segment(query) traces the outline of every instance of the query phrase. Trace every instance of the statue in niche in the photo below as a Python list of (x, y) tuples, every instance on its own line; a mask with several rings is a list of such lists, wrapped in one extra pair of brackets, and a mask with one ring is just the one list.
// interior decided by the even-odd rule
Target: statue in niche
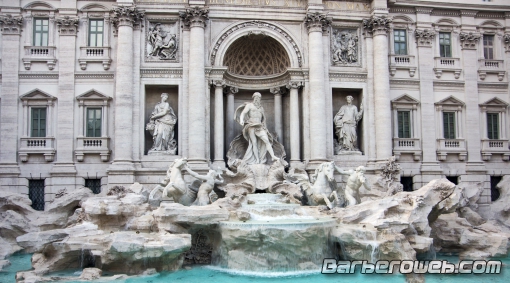
[(177, 148), (177, 143), (174, 137), (174, 128), (177, 118), (173, 110), (167, 101), (168, 97), (168, 93), (161, 93), (161, 102), (157, 103), (150, 117), (150, 120), (146, 127), (153, 137), (153, 145), (149, 152), (149, 154), (161, 153), (175, 155)]
[(333, 62), (339, 64), (353, 64), (358, 62), (358, 36), (353, 32), (345, 31), (341, 31), (335, 30), (333, 33), (332, 44), (332, 48)]
[(360, 151), (357, 147), (357, 132), (356, 128), (359, 121), (362, 117), (363, 113), (363, 103), (361, 103), (359, 112), (356, 106), (352, 104), (353, 98), (352, 96), (346, 96), (347, 105), (343, 105), (335, 116), (334, 119), (335, 129), (336, 135), (338, 139), (338, 145), (335, 149), (335, 154), (337, 154), (341, 151)]
[(368, 184), (364, 175), (365, 171), (365, 166), (360, 166), (353, 170), (343, 170), (336, 168), (339, 173), (345, 175), (349, 175), (344, 191), (344, 195), (347, 202), (345, 206), (350, 206), (358, 204), (361, 202), (359, 195), (359, 189), (362, 185), (368, 190), (370, 190), (370, 186)]
[(149, 28), (149, 32), (147, 37), (147, 41), (149, 45), (148, 53), (148, 57), (157, 57), (162, 60), (175, 60), (176, 58), (177, 49), (176, 34), (168, 34), (168, 32), (163, 30), (163, 25), (157, 22), (154, 26)]
[[(200, 206), (204, 206), (210, 204), (218, 199), (217, 194), (213, 190), (215, 185), (219, 184), (223, 184), (224, 181), (220, 173), (218, 173), (214, 170), (209, 170), (208, 175), (202, 176), (197, 173), (193, 171), (186, 164), (185, 168), (190, 175), (197, 179), (198, 179), (199, 187), (196, 200), (194, 201), (192, 205)], [(197, 186), (195, 182), (191, 185), (194, 187)]]
[[(243, 136), (248, 143), (248, 147), (245, 152), (243, 159), (248, 165), (255, 164), (262, 164), (266, 163), (266, 154), (268, 152), (273, 162), (279, 159), (275, 154), (273, 150), (273, 143), (274, 139), (267, 129), (265, 121), (266, 120), (263, 107), (261, 105), (261, 95), (259, 92), (255, 92), (252, 97), (253, 99), (253, 103), (245, 103), (237, 108), (234, 115), (236, 120), (243, 128), (242, 132)], [(238, 111), (241, 114), (238, 116)]]

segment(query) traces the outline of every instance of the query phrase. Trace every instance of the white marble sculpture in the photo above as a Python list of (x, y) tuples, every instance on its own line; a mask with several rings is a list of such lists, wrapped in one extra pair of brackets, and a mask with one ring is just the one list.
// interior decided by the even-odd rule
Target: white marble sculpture
[(162, 24), (156, 23), (154, 26), (149, 28), (149, 32), (147, 38), (147, 42), (149, 47), (148, 53), (148, 57), (157, 57), (162, 60), (175, 60), (176, 58), (177, 45), (176, 42), (176, 34), (168, 34), (168, 32), (164, 31)]
[(215, 184), (223, 184), (224, 181), (220, 173), (219, 173), (214, 170), (209, 170), (208, 174), (203, 176), (191, 170), (186, 164), (185, 168), (190, 175), (202, 182), (198, 190), (197, 197), (195, 201), (192, 205), (202, 206), (210, 204), (216, 200), (217, 196), (213, 191)]
[(341, 151), (358, 151), (357, 144), (357, 129), (356, 131), (357, 124), (362, 117), (363, 113), (363, 103), (361, 103), (359, 112), (356, 106), (352, 104), (353, 98), (352, 96), (346, 96), (347, 105), (343, 105), (335, 116), (334, 119), (335, 129), (338, 140), (339, 145), (336, 150), (335, 154), (337, 154)]
[(353, 30), (343, 30), (345, 31), (334, 30), (333, 34), (332, 43), (332, 59), (335, 64), (352, 64), (358, 62), (358, 37)]
[(157, 103), (154, 110), (151, 114), (149, 123), (147, 124), (146, 129), (153, 135), (153, 145), (148, 154), (169, 154), (174, 155), (176, 154), (177, 146), (174, 136), (174, 127), (177, 121), (177, 117), (167, 101), (168, 97), (168, 93), (161, 93), (161, 102)]
[(245, 103), (237, 108), (235, 112), (235, 119), (243, 128), (243, 136), (249, 143), (248, 147), (244, 155), (243, 159), (248, 165), (255, 164), (264, 164), (266, 161), (266, 153), (269, 153), (273, 161), (278, 160), (278, 157), (274, 154), (273, 147), (273, 138), (267, 129), (265, 121), (266, 119), (263, 108), (261, 105), (261, 93), (255, 92), (252, 97), (254, 99), (252, 103)]
[(168, 178), (168, 183), (164, 188), (158, 185), (152, 190), (149, 196), (149, 200), (154, 199), (155, 195), (157, 195), (159, 190), (162, 190), (162, 201), (166, 198), (172, 198), (175, 202), (186, 206), (190, 206), (197, 198), (197, 192), (190, 187), (186, 185), (182, 175), (182, 171), (187, 165), (187, 158), (182, 158), (180, 159), (176, 159), (170, 166), (167, 172), (166, 180)]
[(360, 166), (353, 170), (344, 170), (337, 168), (336, 169), (339, 173), (345, 175), (349, 175), (347, 182), (345, 186), (344, 193), (346, 201), (347, 201), (346, 206), (352, 206), (360, 203), (361, 201), (359, 195), (359, 187), (364, 186), (367, 190), (371, 190), (364, 175), (365, 170), (365, 166)]

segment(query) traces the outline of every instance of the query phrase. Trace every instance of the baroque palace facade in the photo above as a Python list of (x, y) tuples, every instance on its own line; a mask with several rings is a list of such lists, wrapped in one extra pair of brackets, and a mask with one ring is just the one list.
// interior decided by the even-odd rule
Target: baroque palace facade
[[(0, 132), (0, 189), (29, 195), (40, 210), (63, 189), (69, 190), (86, 185), (96, 192), (114, 185), (128, 186), (135, 182), (153, 187), (161, 181), (171, 161), (186, 156), (190, 167), (198, 171), (225, 168), (230, 143), (242, 130), (235, 120), (235, 108), (252, 99), (253, 92), (260, 92), (268, 129), (284, 146), (289, 166), (313, 171), (321, 162), (333, 161), (341, 168), (367, 166), (367, 176), (375, 176), (381, 164), (393, 155), (402, 168), (401, 178), (405, 190), (417, 189), (434, 178), (447, 177), (454, 182), (484, 186), (479, 208), (482, 212), (490, 208), (491, 199), (497, 198), (497, 190), (490, 190), (501, 176), (510, 174), (509, 128), (510, 4), (507, 0), (371, 0), (326, 1), (316, 0), (67, 0), (57, 1), (4, 0), (0, 2), (1, 45)], [(154, 115), (166, 102), (173, 109), (166, 127), (168, 143), (162, 148), (154, 133)], [(336, 116), (348, 97), (356, 111), (353, 121), (338, 122)], [(348, 147), (339, 137), (344, 122), (350, 125)]]

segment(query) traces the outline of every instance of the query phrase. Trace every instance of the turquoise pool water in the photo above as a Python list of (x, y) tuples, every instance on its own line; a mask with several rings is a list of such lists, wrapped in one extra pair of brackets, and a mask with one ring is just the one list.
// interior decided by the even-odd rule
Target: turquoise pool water
[[(218, 282), (225, 283), (251, 283), (255, 282), (266, 283), (280, 282), (285, 283), (327, 283), (334, 282), (365, 283), (388, 282), (396, 283), (405, 282), (405, 276), (398, 274), (370, 274), (364, 275), (359, 273), (346, 275), (344, 274), (323, 274), (312, 272), (291, 273), (284, 276), (268, 273), (261, 273), (256, 275), (239, 274), (209, 266), (204, 266), (200, 267), (195, 267), (190, 270), (183, 270), (175, 272), (166, 272), (149, 276), (141, 276), (109, 282), (142, 283), (166, 283), (171, 282), (204, 283)], [(502, 258), (503, 266), (501, 274), (483, 274), (479, 275), (469, 274), (426, 274), (426, 283), (505, 283), (510, 282), (510, 258)], [(30, 255), (22, 254), (14, 255), (9, 258), (12, 264), (0, 273), (0, 283), (14, 283), (16, 271), (27, 270), (31, 268), (30, 259)], [(70, 271), (58, 272), (51, 274), (54, 276), (65, 276), (76, 275), (75, 270), (68, 270)], [(439, 259), (446, 260), (450, 262), (457, 262), (459, 258), (452, 256), (438, 256)], [(76, 283), (80, 281), (67, 281), (64, 283)], [(104, 282), (100, 280), (92, 282)]]

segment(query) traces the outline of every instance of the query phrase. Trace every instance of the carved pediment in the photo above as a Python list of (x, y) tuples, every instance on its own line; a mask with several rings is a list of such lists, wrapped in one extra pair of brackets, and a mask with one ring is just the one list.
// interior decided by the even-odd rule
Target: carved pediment
[(420, 102), (412, 97), (406, 94), (403, 95), (398, 97), (393, 100), (392, 99), (392, 104), (420, 104)]
[(435, 105), (450, 106), (464, 106), (465, 104), (465, 103), (458, 99), (452, 96), (450, 96), (440, 101), (435, 103)]
[(99, 11), (103, 12), (104, 11), (108, 11), (108, 8), (102, 5), (98, 4), (90, 4), (85, 6), (81, 9), (79, 10), (84, 11)]
[(87, 100), (92, 100), (101, 101), (108, 100), (112, 99), (112, 98), (108, 96), (101, 93), (94, 89), (92, 89), (76, 97), (76, 99), (80, 101)]
[(24, 9), (31, 10), (55, 10), (55, 8), (51, 5), (47, 3), (40, 1), (37, 1), (30, 3), (24, 7)]
[(35, 89), (21, 96), (20, 95), (20, 99), (23, 101), (36, 100), (56, 100), (56, 97), (53, 96), (49, 94), (38, 89)]
[(509, 104), (506, 102), (496, 97), (493, 98), (481, 104), (480, 105), (480, 106), (487, 107), (491, 106), (492, 107), (508, 107)]

